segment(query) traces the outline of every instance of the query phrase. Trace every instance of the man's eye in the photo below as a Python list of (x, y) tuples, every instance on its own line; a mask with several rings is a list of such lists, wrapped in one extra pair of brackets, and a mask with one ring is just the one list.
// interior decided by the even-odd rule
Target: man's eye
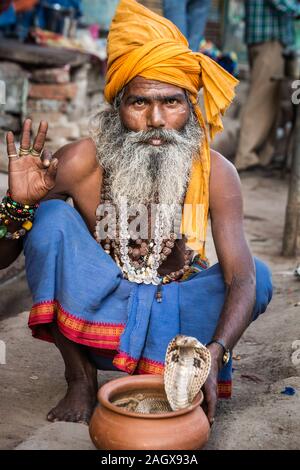
[(138, 106), (143, 106), (145, 103), (145, 101), (141, 99), (137, 100), (133, 103)]
[(172, 105), (177, 104), (177, 100), (175, 99), (168, 99), (167, 101), (167, 105), (168, 104)]

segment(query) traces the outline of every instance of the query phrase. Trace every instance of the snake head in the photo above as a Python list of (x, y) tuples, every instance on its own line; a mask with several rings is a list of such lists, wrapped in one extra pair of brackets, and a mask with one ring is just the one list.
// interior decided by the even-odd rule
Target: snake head
[(190, 347), (194, 348), (195, 347), (199, 347), (199, 342), (196, 338), (188, 336), (182, 335), (177, 335), (174, 339), (177, 347)]

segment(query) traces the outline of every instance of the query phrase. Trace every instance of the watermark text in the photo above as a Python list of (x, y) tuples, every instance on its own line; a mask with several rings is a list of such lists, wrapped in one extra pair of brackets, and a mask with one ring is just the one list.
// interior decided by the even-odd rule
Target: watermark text
[(6, 363), (6, 345), (4, 341), (0, 340), (0, 365), (5, 365)]
[(294, 105), (299, 105), (300, 103), (300, 80), (294, 80), (291, 86), (295, 91), (292, 94), (291, 100)]
[(4, 81), (2, 80), (0, 80), (0, 105), (2, 105), (6, 104), (6, 85)]

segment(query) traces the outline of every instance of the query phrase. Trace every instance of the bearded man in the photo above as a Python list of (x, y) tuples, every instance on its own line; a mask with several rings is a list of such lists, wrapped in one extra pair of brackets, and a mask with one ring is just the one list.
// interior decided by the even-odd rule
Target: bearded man
[[(197, 100), (199, 90), (203, 87), (206, 118), (212, 135), (223, 127), (220, 118), (232, 99), (236, 80), (207, 57), (191, 51), (185, 38), (171, 22), (151, 12), (132, 0), (121, 0), (108, 39), (108, 68), (105, 95), (108, 105), (95, 117), (92, 138), (65, 146), (52, 157), (45, 150), (40, 160), (48, 123), (42, 122), (34, 144), (30, 147), (30, 120), (25, 121), (19, 156), (16, 151), (12, 132), (7, 135), (9, 162), (9, 197), (26, 213), (37, 201), (41, 203), (35, 214), (32, 230), (27, 233), (24, 243), (27, 276), (34, 304), (30, 313), (29, 324), (35, 337), (55, 342), (64, 359), (68, 393), (48, 415), (50, 421), (88, 422), (95, 404), (97, 388), (96, 368), (138, 373), (162, 374), (167, 345), (178, 333), (196, 337), (209, 348), (212, 359), (211, 372), (204, 386), (207, 414), (212, 424), (218, 397), (231, 396), (231, 365), (230, 352), (250, 322), (266, 309), (271, 297), (272, 289), (270, 273), (265, 265), (252, 257), (244, 235), (241, 191), (237, 172), (225, 158), (209, 149), (205, 125)], [(0, 239), (0, 268), (9, 265), (22, 250), (18, 236)], [(205, 242), (208, 214), (210, 214), (213, 236), (219, 263), (209, 268), (205, 256)], [(21, 226), (15, 218), (8, 227), (12, 231)], [(74, 208), (65, 202), (68, 197), (72, 197)], [(9, 214), (12, 209), (5, 201), (4, 208)]]

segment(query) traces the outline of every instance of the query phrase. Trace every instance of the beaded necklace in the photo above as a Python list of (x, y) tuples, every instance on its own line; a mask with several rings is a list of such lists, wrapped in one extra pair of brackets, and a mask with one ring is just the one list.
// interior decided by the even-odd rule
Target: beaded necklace
[[(115, 238), (111, 229), (106, 232), (107, 237), (103, 240), (100, 234), (100, 226), (105, 210), (109, 217), (113, 205), (110, 194), (107, 175), (104, 175), (102, 185), (101, 200), (96, 213), (97, 221), (94, 235), (98, 243), (102, 245), (106, 253), (112, 256), (122, 271), (125, 278), (132, 282), (158, 285), (163, 284), (180, 279), (185, 272), (189, 270), (192, 259), (193, 252), (187, 249), (184, 254), (184, 265), (182, 269), (175, 271), (161, 277), (157, 272), (160, 266), (167, 258), (171, 253), (174, 247), (177, 236), (174, 232), (170, 233), (168, 239), (163, 239), (163, 229), (159, 204), (157, 207), (154, 228), (154, 238), (149, 241), (138, 238), (135, 240), (131, 239), (128, 229), (128, 222), (127, 203), (121, 204), (119, 210), (116, 210), (116, 214)], [(180, 220), (175, 218), (175, 224), (181, 221), (181, 213)], [(157, 195), (154, 202), (158, 202)]]

